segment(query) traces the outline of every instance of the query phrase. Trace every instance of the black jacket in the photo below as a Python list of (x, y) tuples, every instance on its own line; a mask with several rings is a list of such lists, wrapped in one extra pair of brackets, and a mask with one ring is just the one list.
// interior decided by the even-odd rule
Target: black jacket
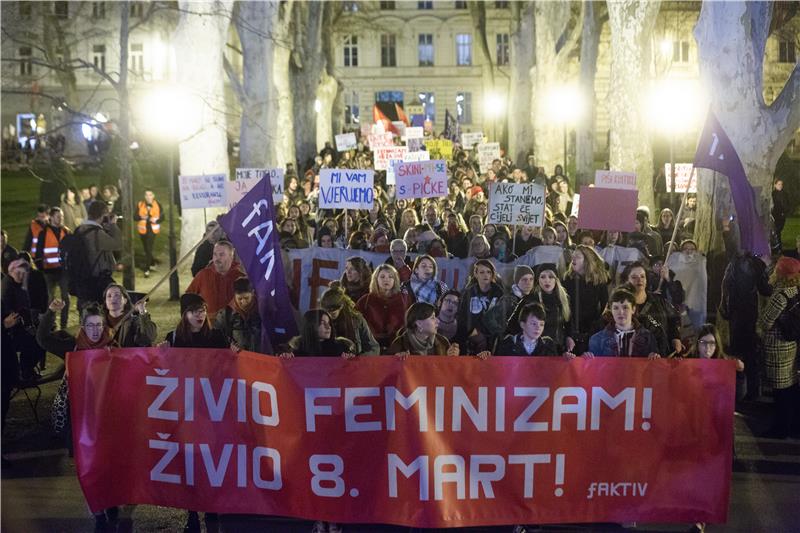
[(526, 351), (520, 335), (509, 335), (499, 342), (494, 352), (495, 356), (559, 356), (557, 347), (554, 341), (549, 337), (544, 336), (539, 338), (533, 352), (529, 355)]

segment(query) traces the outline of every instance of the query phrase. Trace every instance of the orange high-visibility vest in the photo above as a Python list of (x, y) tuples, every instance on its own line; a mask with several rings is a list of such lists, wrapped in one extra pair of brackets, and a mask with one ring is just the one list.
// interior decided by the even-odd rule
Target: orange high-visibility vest
[(30, 225), (30, 231), (32, 236), (30, 253), (35, 259), (39, 248), (38, 244), (40, 239), (40, 235), (43, 230), (43, 226), (36, 219), (32, 219)]
[(151, 231), (157, 235), (160, 231), (160, 225), (158, 222), (161, 216), (160, 206), (156, 200), (149, 207), (144, 200), (138, 203), (138, 222), (137, 227), (139, 235), (143, 235), (147, 233), (147, 223), (149, 218)]
[(46, 269), (54, 269), (62, 267), (60, 255), (60, 241), (69, 233), (64, 227), (56, 228), (49, 226), (43, 230), (43, 268)]

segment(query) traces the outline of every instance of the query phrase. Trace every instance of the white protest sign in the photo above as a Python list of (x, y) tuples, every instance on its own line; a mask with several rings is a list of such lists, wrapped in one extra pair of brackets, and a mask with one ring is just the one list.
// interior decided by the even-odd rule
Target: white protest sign
[(368, 143), (372, 150), (374, 150), (379, 147), (390, 146), (394, 146), (393, 140), (393, 136), (391, 132), (385, 132), (381, 133), (376, 133), (368, 135)]
[(407, 162), (422, 161), (426, 161), (430, 160), (430, 153), (421, 149), (420, 151), (414, 152), (409, 151), (403, 156), (403, 161)]
[(573, 216), (577, 217), (579, 214), (580, 198), (580, 194), (576, 192), (573, 196), (571, 214), (570, 212), (570, 217)]
[(431, 198), (448, 196), (447, 179), (447, 167), (445, 161), (441, 160), (406, 162), (394, 164), (394, 172), (397, 183), (396, 199)]
[(636, 190), (636, 173), (632, 172), (626, 172), (603, 170), (597, 170), (595, 176), (595, 184), (597, 187), (618, 189), (631, 190)]
[(500, 158), (500, 146), (499, 142), (495, 142), (491, 143), (485, 143), (477, 145), (479, 162), (480, 168), (480, 172), (485, 172), (490, 169), (493, 161)]
[[(690, 163), (679, 163), (675, 165), (675, 181), (676, 183), (675, 192), (684, 193), (689, 182), (690, 172), (692, 172), (693, 165)], [(672, 189), (671, 167), (669, 163), (665, 163), (666, 188), (667, 192), (673, 192)], [(697, 170), (695, 167), (692, 177), (692, 182), (688, 192), (692, 193), (697, 193)]]
[(396, 185), (396, 179), (394, 171), (394, 165), (403, 162), (402, 160), (393, 159), (388, 161), (388, 165), (386, 171), (386, 185)]
[(462, 145), (465, 150), (471, 150), (473, 147), (473, 145), (481, 143), (483, 139), (483, 132), (471, 132), (469, 133), (462, 133)]
[(384, 147), (379, 147), (374, 149), (374, 168), (377, 170), (386, 170), (388, 167), (388, 162), (393, 159), (403, 160), (408, 152), (407, 146), (386, 146)]
[(543, 226), (545, 219), (545, 188), (541, 185), (530, 183), (525, 184), (509, 183), (500, 183), (494, 182), (489, 187), (489, 202), (488, 223), (505, 224)]
[(423, 127), (405, 127), (405, 140), (416, 139), (420, 139), (424, 137), (424, 131)]
[(179, 182), (181, 205), (181, 209), (226, 207), (226, 186), (227, 178), (225, 174), (215, 174), (213, 175), (187, 176), (183, 175), (179, 176)]
[(371, 209), (374, 201), (374, 170), (356, 170), (332, 168), (334, 169), (321, 169), (320, 174), (320, 184), (319, 207), (323, 209)]
[(396, 129), (398, 135), (401, 137), (405, 136), (406, 124), (402, 121), (393, 121), (391, 122), (392, 126)]
[(414, 138), (410, 139), (407, 139), (406, 144), (409, 152), (417, 152), (422, 150), (423, 144), (423, 138)]
[(335, 140), (337, 151), (342, 152), (352, 149), (355, 149), (357, 146), (356, 134), (353, 132), (335, 135)]
[(247, 168), (236, 168), (236, 180), (226, 182), (227, 192), (227, 200), (228, 208), (231, 209), (259, 182), (266, 176), (270, 179), (273, 195), (273, 202), (277, 204), (283, 201), (284, 177), (284, 169), (280, 168), (267, 169)]

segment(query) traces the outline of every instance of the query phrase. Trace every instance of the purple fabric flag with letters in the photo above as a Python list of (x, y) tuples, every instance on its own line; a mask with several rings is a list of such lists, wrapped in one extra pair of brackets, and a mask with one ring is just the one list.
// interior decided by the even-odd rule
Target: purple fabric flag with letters
[(276, 222), (270, 179), (266, 177), (256, 184), (220, 221), (229, 239), (233, 244), (256, 292), (262, 326), (261, 333), (261, 353), (273, 354), (278, 345), (297, 334), (297, 326), (295, 322), (284, 272)]
[(770, 250), (765, 229), (756, 209), (756, 199), (755, 192), (749, 182), (740, 159), (732, 143), (723, 129), (713, 112), (710, 111), (700, 139), (694, 161), (694, 167), (711, 169), (727, 176), (729, 180), (732, 196), (738, 217), (738, 223), (742, 250), (751, 252), (755, 255), (764, 256), (769, 256)]

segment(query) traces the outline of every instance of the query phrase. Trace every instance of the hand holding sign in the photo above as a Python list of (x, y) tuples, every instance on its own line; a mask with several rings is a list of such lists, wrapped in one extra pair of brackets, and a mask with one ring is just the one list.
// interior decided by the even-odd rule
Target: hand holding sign
[(447, 196), (447, 170), (445, 162), (441, 160), (408, 162), (395, 164), (394, 171), (397, 187), (397, 199), (430, 198)]

